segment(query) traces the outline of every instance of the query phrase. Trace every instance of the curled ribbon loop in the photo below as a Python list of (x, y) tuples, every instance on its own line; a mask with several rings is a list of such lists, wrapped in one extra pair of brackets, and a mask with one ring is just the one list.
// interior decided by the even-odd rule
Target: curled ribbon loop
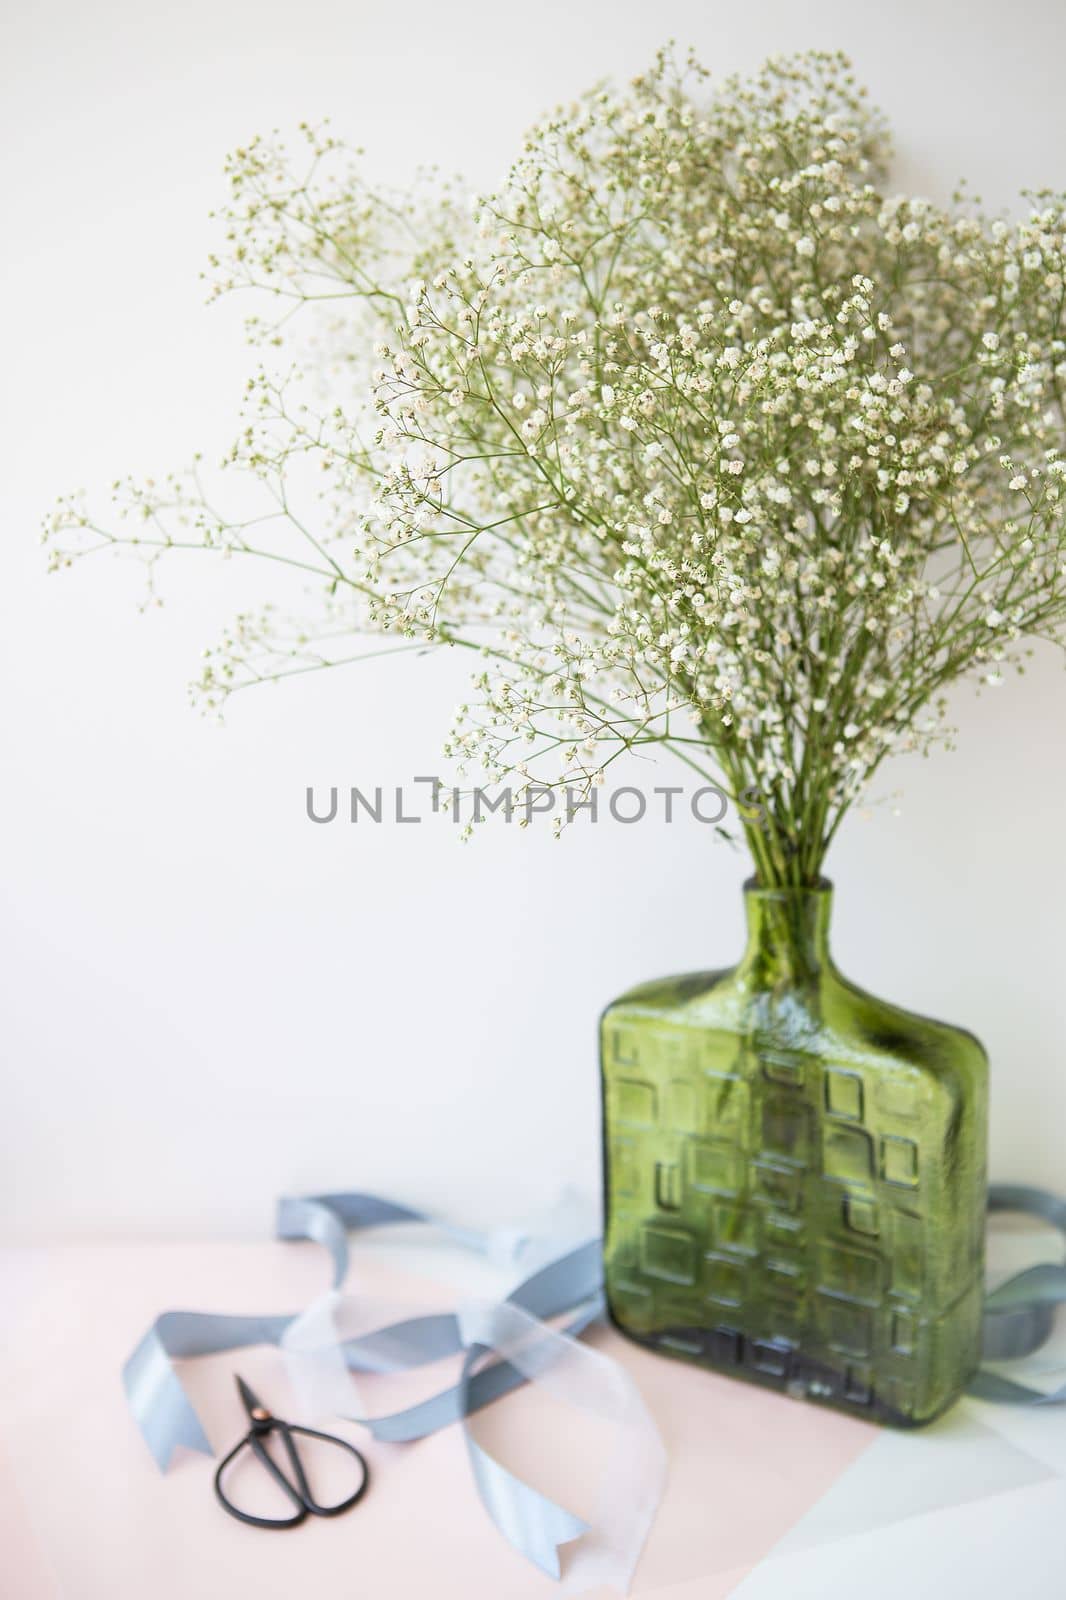
[[(1001, 1361), (1030, 1356), (1046, 1342), (1053, 1330), (1056, 1308), (1066, 1301), (1066, 1263), (1043, 1263), (1020, 1272), (995, 1289), (986, 1299), (982, 1335), (982, 1355), (986, 1360)], [(988, 1212), (1016, 1212), (1050, 1223), (1066, 1238), (1066, 1201), (1041, 1189), (1015, 1185), (992, 1185), (988, 1194)], [(1050, 1405), (1066, 1403), (1066, 1382), (1048, 1393), (983, 1368), (974, 1375), (967, 1392), (983, 1400), (1005, 1403)]]
[[(608, 1359), (576, 1346), (574, 1339), (604, 1316), (600, 1240), (593, 1238), (565, 1248), (541, 1241), (542, 1264), (516, 1286), (500, 1306), (483, 1311), (475, 1325), (452, 1312), (402, 1317), (381, 1327), (353, 1330), (360, 1303), (338, 1294), (349, 1267), (348, 1230), (394, 1223), (433, 1223), (428, 1214), (363, 1192), (282, 1198), (277, 1211), (278, 1237), (316, 1242), (330, 1252), (333, 1288), (298, 1315), (232, 1316), (170, 1311), (157, 1319), (127, 1361), (122, 1375), (131, 1410), (159, 1466), (165, 1470), (178, 1445), (210, 1454), (210, 1443), (173, 1365), (176, 1360), (258, 1344), (279, 1345), (286, 1357), (294, 1386), (308, 1411), (333, 1411), (367, 1427), (376, 1439), (393, 1442), (415, 1441), (455, 1422), (463, 1426), (473, 1478), (486, 1512), (509, 1543), (547, 1575), (561, 1577), (560, 1549), (593, 1533), (592, 1526), (515, 1476), (471, 1436), (466, 1420), (485, 1405), (530, 1381), (558, 1386), (550, 1368), (579, 1361), (593, 1390), (603, 1389), (601, 1363), (615, 1375), (614, 1401), (599, 1413), (637, 1433), (616, 1455), (641, 1461), (638, 1492), (615, 1529), (614, 1542), (606, 1540), (601, 1516), (591, 1554), (599, 1572), (626, 1590), (660, 1495), (665, 1461), (656, 1431), (628, 1377)], [(410, 1371), (453, 1355), (464, 1356), (458, 1381), (425, 1400), (382, 1417), (353, 1413), (353, 1375)], [(493, 1260), (501, 1254), (499, 1237), (434, 1223), (455, 1241)], [(568, 1317), (561, 1331), (547, 1328), (544, 1318)], [(532, 1370), (530, 1348), (539, 1348), (537, 1371)]]

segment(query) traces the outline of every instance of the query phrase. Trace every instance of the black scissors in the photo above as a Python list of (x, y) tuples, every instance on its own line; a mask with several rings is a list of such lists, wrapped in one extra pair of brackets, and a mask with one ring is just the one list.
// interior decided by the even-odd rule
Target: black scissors
[[(364, 1494), (369, 1482), (369, 1470), (365, 1459), (355, 1447), (341, 1438), (289, 1423), (274, 1417), (238, 1375), (236, 1383), (250, 1422), (249, 1431), (219, 1465), (214, 1480), (215, 1493), (223, 1508), (232, 1516), (251, 1525), (268, 1528), (287, 1528), (299, 1525), (310, 1515), (326, 1517), (338, 1515), (354, 1506)], [(354, 1457), (361, 1469), (361, 1478), (354, 1492), (336, 1505), (324, 1506), (315, 1502), (294, 1441), (295, 1434), (338, 1447)], [(245, 1448), (251, 1452), (281, 1488), (297, 1509), (291, 1516), (277, 1518), (261, 1517), (242, 1510), (227, 1497), (222, 1486), (222, 1478), (227, 1468)], [(293, 1473), (291, 1479), (270, 1456), (264, 1441), (271, 1434), (279, 1435)]]

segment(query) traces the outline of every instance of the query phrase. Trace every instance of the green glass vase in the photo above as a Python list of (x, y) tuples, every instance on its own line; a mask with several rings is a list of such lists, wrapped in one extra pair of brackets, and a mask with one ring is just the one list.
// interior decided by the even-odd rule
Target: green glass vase
[(806, 889), (745, 889), (749, 944), (736, 968), (656, 981), (630, 991), (607, 1008), (601, 1023), (605, 1180), (605, 1280), (610, 1317), (621, 1331), (665, 1353), (883, 1422), (910, 1427), (930, 1421), (957, 1398), (978, 1362), (982, 1289), (987, 1110), (987, 1059), (973, 1035), (876, 1000), (837, 973), (828, 949), (831, 885)]

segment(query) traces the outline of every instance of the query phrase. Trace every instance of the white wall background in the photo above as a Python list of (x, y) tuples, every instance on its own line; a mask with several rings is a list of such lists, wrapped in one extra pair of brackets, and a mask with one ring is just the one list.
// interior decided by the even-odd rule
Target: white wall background
[[(427, 155), (484, 187), (502, 173), (526, 123), (599, 76), (639, 71), (666, 36), (693, 43), (716, 71), (755, 65), (767, 52), (813, 45), (847, 48), (898, 130), (900, 184), (943, 196), (965, 172), (991, 204), (1008, 204), (1022, 185), (1066, 185), (1065, 16), (1057, 0), (896, 3), (644, 0), (368, 4), (366, 0), (189, 0), (166, 8), (127, 0), (11, 6), (0, 24), (4, 335), (0, 352), (3, 524), (0, 639), (6, 683), (0, 732), (3, 865), (0, 1130), (6, 1227), (21, 1237), (265, 1230), (277, 1191), (370, 1185), (468, 1217), (509, 1215), (550, 1200), (564, 1179), (593, 1187), (598, 1156), (595, 1016), (608, 997), (642, 976), (730, 960), (739, 946), (742, 863), (694, 824), (575, 829), (563, 843), (497, 826), (464, 850), (447, 828), (314, 828), (302, 814), (305, 784), (396, 782), (433, 768), (460, 676), (449, 662), (370, 665), (238, 699), (223, 731), (195, 718), (184, 695), (199, 654), (244, 597), (235, 575), (195, 563), (170, 569), (163, 612), (139, 616), (137, 572), (107, 559), (46, 579), (35, 528), (56, 492), (83, 485), (101, 496), (118, 471), (153, 472), (226, 447), (246, 366), (237, 306), (203, 307), (200, 282), (224, 152), (257, 130), (330, 115), (385, 180), (403, 181)], [(1064, 676), (1049, 652), (1026, 681), (960, 704), (961, 752), (890, 773), (881, 790), (905, 787), (904, 811), (853, 818), (830, 864), (838, 889), (835, 945), (845, 971), (889, 997), (974, 1027), (994, 1054), (993, 1173), (1063, 1185), (1066, 1111)]]

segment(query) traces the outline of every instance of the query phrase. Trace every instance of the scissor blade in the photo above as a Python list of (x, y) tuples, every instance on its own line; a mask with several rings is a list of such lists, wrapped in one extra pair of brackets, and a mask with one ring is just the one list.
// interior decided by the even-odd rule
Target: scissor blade
[(255, 1414), (257, 1410), (262, 1416), (266, 1417), (270, 1415), (268, 1410), (241, 1377), (237, 1374), (236, 1382), (241, 1398), (250, 1420), (255, 1420)]

